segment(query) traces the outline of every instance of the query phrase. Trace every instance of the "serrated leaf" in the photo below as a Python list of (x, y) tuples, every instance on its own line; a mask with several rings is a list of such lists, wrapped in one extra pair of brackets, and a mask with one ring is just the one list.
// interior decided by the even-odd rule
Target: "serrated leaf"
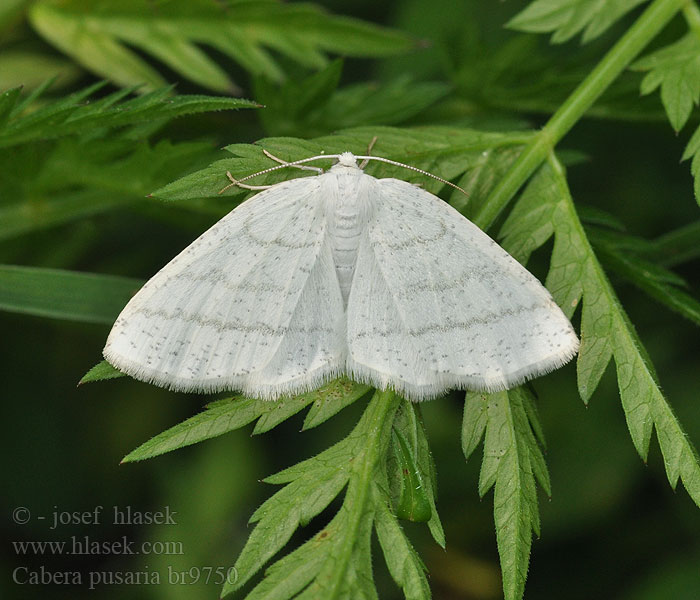
[(266, 432), (270, 430), (297, 413), (316, 400), (317, 394), (316, 390), (311, 392), (290, 397), (283, 397), (273, 402), (268, 402), (270, 409), (261, 414), (253, 430), (253, 434), (258, 434)]
[(613, 247), (605, 245), (595, 245), (596, 250), (603, 264), (608, 267), (656, 300), (675, 312), (686, 318), (695, 324), (700, 326), (700, 302), (675, 286), (686, 284), (683, 280), (673, 273), (651, 262), (623, 251), (618, 251)]
[(675, 131), (679, 131), (686, 123), (693, 107), (700, 101), (700, 38), (692, 31), (676, 42), (658, 50), (635, 62), (630, 69), (648, 72), (641, 84), (642, 94), (649, 94), (660, 86), (662, 104)]
[[(538, 172), (531, 179), (520, 198), (513, 208), (504, 222), (498, 235), (501, 245), (515, 258), (523, 264), (527, 263), (532, 252), (544, 244), (554, 234), (553, 221), (553, 214), (558, 191), (554, 181)], [(564, 309), (565, 313), (570, 314), (571, 310)]]
[(627, 13), (647, 0), (535, 0), (508, 22), (507, 27), (522, 31), (537, 33), (544, 33), (553, 32), (551, 40), (554, 43), (563, 43), (583, 31), (582, 38), (583, 43), (593, 40), (604, 32)]
[[(307, 470), (300, 478), (290, 482), (265, 502), (250, 519), (256, 524), (234, 566), (239, 578), (231, 590), (237, 589), (246, 582), (273, 556), (286, 544), (299, 526), (304, 526), (328, 506), (346, 485), (350, 476), (349, 470), (338, 470), (329, 465), (324, 464), (329, 455), (325, 453), (322, 458), (314, 462), (307, 462)], [(356, 453), (356, 448), (347, 451), (344, 446), (345, 453), (340, 456), (344, 458), (348, 456), (348, 452)]]
[(698, 127), (692, 136), (687, 145), (681, 160), (686, 160), (691, 159), (691, 171), (694, 181), (694, 192), (697, 203), (700, 203), (700, 127)]
[(415, 421), (413, 428), (415, 432), (417, 455), (417, 465), (422, 475), (424, 489), (431, 507), (431, 516), (428, 522), (428, 527), (434, 540), (443, 548), (445, 548), (446, 542), (445, 534), (442, 525), (437, 508), (437, 476), (435, 464), (429, 445), (425, 428), (420, 413), (420, 406), (411, 404)]
[(479, 392), (466, 391), (462, 425), (461, 443), (465, 460), (469, 459), (483, 438), (488, 419), (486, 398), (487, 394)]
[[(287, 484), (260, 507), (250, 520), (257, 524), (236, 563), (237, 581), (225, 584), (222, 595), (230, 593), (244, 585), (266, 561), (285, 544), (299, 525), (303, 525), (323, 510), (347, 483), (347, 489), (341, 511), (317, 536), (269, 568), (261, 582), (254, 588), (249, 597), (287, 599), (302, 591), (301, 597), (344, 597), (375, 598), (376, 592), (367, 574), (371, 570), (370, 553), (370, 536), (376, 508), (373, 488), (388, 443), (391, 425), (400, 400), (391, 392), (377, 392), (359, 422), (348, 437), (318, 455), (266, 479), (270, 483)], [(315, 551), (319, 545), (325, 547), (322, 557)]]
[[(532, 533), (539, 535), (539, 516), (535, 483), (536, 477), (547, 493), (551, 494), (548, 475), (543, 456), (535, 438), (525, 403), (532, 401), (524, 387), (491, 394), (468, 393), (465, 405), (465, 423), (462, 431), (481, 430), (482, 415), (475, 419), (474, 414), (485, 415), (484, 455), (479, 483), (479, 493), (482, 497), (490, 488), (495, 487), (494, 500), (494, 517), (502, 574), (505, 600), (520, 600), (523, 594), (529, 560)], [(472, 442), (464, 443), (465, 457), (473, 451)]]
[[(527, 426), (523, 422), (521, 430), (523, 436), (527, 443), (528, 451), (533, 474), (547, 496), (552, 498), (551, 483), (542, 448), (546, 448), (543, 431), (533, 393), (526, 386), (520, 386), (509, 391), (509, 397), (516, 396), (522, 407), (527, 418)], [(537, 525), (535, 532), (539, 537), (539, 516), (534, 521)]]
[(351, 56), (383, 56), (406, 51), (414, 45), (409, 36), (357, 20), (330, 15), (310, 4), (290, 4), (267, 0), (228, 2), (198, 2), (194, 5), (188, 0), (169, 1), (166, 11), (145, 0), (103, 0), (96, 4), (86, 4), (77, 0), (40, 0), (32, 5), (29, 15), (33, 27), (46, 39), (88, 69), (123, 86), (145, 83), (144, 92), (163, 86), (165, 80), (158, 72), (127, 46), (132, 46), (160, 60), (181, 76), (210, 89), (225, 93), (236, 93), (238, 89), (225, 70), (203, 52), (201, 45), (210, 46), (237, 62), (250, 72), (277, 80), (284, 79), (284, 70), (269, 49), (315, 69), (326, 64), (326, 51)]
[[(437, 108), (439, 120), (460, 121), (482, 128), (503, 129), (501, 114), (553, 114), (565, 102), (573, 89), (583, 81), (600, 57), (600, 50), (594, 44), (566, 53), (544, 45), (536, 36), (517, 35), (488, 44), (492, 33), (489, 29), (482, 31), (483, 14), (479, 12), (479, 4), (461, 3), (462, 9), (467, 11), (469, 28), (463, 29), (459, 55), (452, 60), (457, 61), (452, 78), (459, 98), (451, 97)], [(652, 98), (639, 96), (639, 77), (630, 72), (623, 72), (593, 105), (587, 109), (584, 118), (609, 119), (627, 121), (663, 121), (666, 117), (663, 108)], [(474, 104), (481, 109), (471, 120), (464, 114), (474, 112)]]
[(503, 448), (504, 452), (499, 468), (495, 484), (494, 501), (494, 517), (503, 581), (504, 596), (506, 600), (519, 600), (523, 595), (530, 555), (532, 532), (539, 533), (539, 522), (536, 493), (529, 452), (524, 432), (527, 426), (525, 413), (513, 395), (509, 395), (509, 411), (505, 402), (490, 406), (489, 419), (494, 421), (494, 426), (503, 425), (510, 430), (511, 439), (508, 446)]
[[(508, 133), (487, 133), (479, 131), (445, 127), (428, 127), (412, 130), (378, 126), (352, 128), (330, 135), (308, 140), (289, 138), (266, 138), (258, 141), (255, 145), (233, 144), (225, 148), (236, 158), (223, 159), (153, 192), (153, 196), (165, 200), (182, 200), (209, 196), (218, 197), (220, 191), (229, 183), (225, 172), (230, 171), (234, 177), (239, 178), (279, 165), (262, 154), (264, 148), (281, 159), (291, 161), (324, 153), (330, 154), (348, 151), (361, 155), (365, 153), (371, 140), (376, 136), (377, 142), (373, 149), (374, 155), (389, 158), (426, 170), (449, 180), (454, 179), (478, 163), (485, 151), (518, 144), (530, 137), (520, 132)], [(370, 161), (365, 170), (376, 177), (398, 177), (409, 182), (420, 182), (423, 187), (434, 192), (444, 185), (409, 170)], [(314, 176), (297, 170), (287, 171), (283, 169), (260, 176), (252, 181), (257, 185), (270, 185), (294, 176)], [(225, 196), (242, 195), (245, 191), (233, 185), (225, 192)], [(318, 166), (332, 166), (333, 160), (319, 161)]]
[(83, 384), (117, 378), (126, 376), (106, 361), (104, 360), (94, 366), (80, 379), (79, 384)]
[(326, 134), (344, 128), (362, 125), (396, 125), (421, 113), (447, 94), (449, 89), (445, 84), (429, 82), (413, 82), (407, 77), (401, 77), (384, 84), (370, 83), (360, 83), (336, 89), (340, 74), (341, 61), (336, 61), (320, 72), (316, 73), (301, 81), (291, 81), (277, 84), (258, 78), (255, 90), (255, 98), (267, 107), (259, 113), (266, 131), (269, 135), (309, 137)]
[(368, 394), (372, 388), (366, 385), (360, 384), (346, 378), (341, 377), (316, 391), (317, 396), (307, 414), (305, 418), (302, 430), (307, 430), (317, 426), (323, 423), (346, 407)]
[(43, 268), (8, 265), (0, 265), (0, 310), (18, 313), (83, 322), (111, 324), (131, 296), (143, 283), (139, 280), (122, 277)]
[[(242, 427), (258, 419), (253, 433), (257, 434), (268, 431), (300, 411), (311, 403), (327, 395), (337, 389), (338, 385), (334, 380), (315, 391), (295, 396), (281, 398), (274, 402), (256, 399), (237, 397), (218, 401), (210, 405), (201, 413), (169, 429), (148, 441), (126, 456), (122, 462), (139, 461), (212, 438)], [(284, 483), (293, 479), (283, 479), (288, 471), (284, 471), (267, 479), (272, 483)], [(302, 469), (307, 465), (303, 464)]]
[[(318, 573), (329, 548), (333, 541), (342, 531), (344, 527), (343, 514), (338, 514), (322, 531), (294, 551), (282, 558), (267, 569), (264, 578), (247, 596), (247, 600), (285, 600), (304, 589)], [(224, 597), (239, 588), (236, 580), (236, 586), (225, 585), (220, 596)]]
[(504, 176), (521, 151), (521, 146), (518, 144), (510, 146), (496, 147), (485, 149), (456, 183), (467, 193), (465, 194), (455, 189), (450, 198), (450, 204), (467, 218), (471, 218), (478, 213), (496, 182)]
[[(582, 298), (583, 304), (581, 323), (581, 344), (577, 365), (579, 391), (585, 402), (590, 398), (611, 358), (615, 360), (619, 391), (628, 427), (635, 447), (642, 458), (646, 459), (652, 432), (656, 428), (669, 481), (674, 487), (679, 476), (693, 500), (700, 506), (700, 466), (695, 449), (684, 433), (662, 393), (652, 364), (596, 256), (577, 216), (561, 164), (551, 155), (549, 163), (540, 169), (530, 186), (539, 178), (538, 190), (551, 189), (552, 193), (542, 194), (539, 203), (533, 201), (527, 188), (514, 210), (521, 219), (537, 219), (541, 210), (548, 212), (555, 239), (547, 286), (563, 309), (572, 312)], [(527, 244), (527, 230), (517, 228), (517, 222), (503, 226), (507, 237), (503, 246)], [(549, 186), (543, 184), (542, 179), (549, 180)]]
[(506, 426), (493, 426), (493, 416), (502, 414), (508, 404), (508, 393), (505, 391), (492, 394), (483, 394), (478, 401), (485, 407), (487, 418), (484, 439), (484, 451), (478, 486), (479, 496), (483, 497), (496, 483), (500, 463), (507, 450), (513, 442), (511, 430)]
[[(27, 115), (15, 108), (4, 122), (0, 121), (0, 148), (14, 146), (37, 140), (54, 139), (73, 134), (90, 132), (97, 128), (112, 129), (161, 119), (166, 120), (185, 115), (213, 111), (260, 107), (255, 103), (244, 99), (196, 95), (171, 96), (169, 88), (162, 88), (140, 97), (124, 100), (125, 94), (134, 90), (119, 91), (92, 103), (87, 100), (104, 85), (103, 81), (61, 99), (48, 103)], [(30, 97), (36, 100), (38, 93)]]
[(390, 573), (395, 582), (400, 586), (407, 600), (427, 600), (431, 598), (430, 588), (426, 576), (424, 565), (406, 537), (395, 517), (387, 507), (388, 498), (382, 497), (378, 487), (374, 488), (376, 510), (375, 515), (375, 526), (380, 544)]
[[(180, 210), (174, 211), (157, 201), (144, 198), (150, 190), (197, 164), (204, 164), (213, 157), (213, 149), (209, 143), (182, 143), (174, 145), (164, 140), (153, 146), (147, 142), (116, 138), (87, 140), (67, 137), (52, 145), (43, 144), (40, 152), (34, 144), (16, 147), (12, 152), (0, 153), (0, 171), (8, 174), (4, 180), (4, 207), (0, 199), (0, 240), (16, 237), (30, 232), (71, 222), (123, 207), (158, 218), (177, 219), (177, 213), (190, 212), (188, 223), (192, 221), (191, 211), (218, 216), (226, 213), (210, 201), (206, 206), (194, 201), (184, 204)], [(204, 226), (211, 224), (211, 217), (200, 219)]]
[(167, 430), (151, 439), (128, 454), (121, 462), (133, 462), (148, 459), (208, 439), (212, 438), (242, 427), (258, 418), (265, 408), (265, 401), (239, 397), (235, 397), (216, 402), (202, 412)]

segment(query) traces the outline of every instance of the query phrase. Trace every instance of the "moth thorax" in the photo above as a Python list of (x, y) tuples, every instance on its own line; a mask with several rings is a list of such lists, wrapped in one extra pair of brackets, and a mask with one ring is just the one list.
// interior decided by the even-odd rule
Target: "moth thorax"
[(354, 273), (361, 236), (366, 229), (369, 216), (367, 195), (361, 177), (339, 177), (339, 192), (329, 214), (329, 233), (334, 263), (344, 302), (346, 306)]

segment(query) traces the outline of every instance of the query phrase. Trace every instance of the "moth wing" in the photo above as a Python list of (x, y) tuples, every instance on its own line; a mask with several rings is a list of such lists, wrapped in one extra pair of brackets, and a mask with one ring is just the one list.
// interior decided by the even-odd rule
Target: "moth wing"
[(385, 387), (389, 385), (413, 400), (436, 397), (452, 387), (493, 391), (507, 388), (557, 368), (570, 360), (578, 350), (578, 339), (569, 321), (540, 282), (486, 234), (439, 198), (409, 183), (393, 179), (376, 180), (376, 204), (366, 232), (361, 241), (348, 303), (348, 366), (357, 378)]
[(283, 182), (250, 198), (210, 228), (152, 277), (125, 307), (112, 328), (104, 350), (104, 357), (117, 368), (138, 379), (183, 391), (211, 391), (237, 389), (255, 397), (274, 398), (280, 395), (310, 389), (341, 369), (344, 353), (344, 308), (326, 232), (325, 197), (326, 175)]

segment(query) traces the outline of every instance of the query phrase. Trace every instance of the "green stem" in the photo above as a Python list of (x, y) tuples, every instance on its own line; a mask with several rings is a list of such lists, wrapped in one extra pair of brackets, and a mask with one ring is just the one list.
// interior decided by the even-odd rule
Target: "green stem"
[(597, 99), (655, 36), (689, 0), (655, 0), (605, 56), (555, 113), (544, 127), (525, 148), (501, 181), (494, 188), (473, 221), (483, 229), (488, 229), (521, 186), (540, 165), (563, 137), (576, 123)]
[(343, 509), (347, 506), (350, 513), (347, 527), (344, 533), (344, 541), (337, 555), (329, 585), (324, 587), (331, 591), (327, 598), (339, 598), (346, 571), (350, 562), (361, 524), (367, 512), (367, 506), (370, 501), (372, 484), (377, 466), (381, 458), (382, 452), (386, 450), (394, 416), (402, 399), (392, 391), (377, 391), (366, 412), (368, 420), (366, 449), (360, 462), (355, 467), (355, 472), (351, 479)]
[(684, 17), (689, 28), (699, 39), (700, 37), (700, 9), (694, 1), (686, 3), (682, 10)]

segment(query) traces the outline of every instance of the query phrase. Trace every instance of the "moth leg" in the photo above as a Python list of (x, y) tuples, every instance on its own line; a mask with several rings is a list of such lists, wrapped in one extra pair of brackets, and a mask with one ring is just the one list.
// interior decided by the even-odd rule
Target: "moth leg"
[[(373, 137), (368, 145), (367, 151), (367, 155), (370, 156), (373, 148), (377, 140), (377, 136), (373, 136)], [(368, 163), (370, 159), (365, 159), (360, 163), (359, 167), (360, 169), (364, 169)]]
[(307, 170), (314, 171), (321, 174), (325, 171), (322, 168), (310, 166), (302, 165), (298, 165), (292, 164), (284, 160), (277, 157), (265, 149), (263, 149), (263, 153), (269, 158), (274, 161), (280, 164), (285, 166), (297, 168), (303, 170)]

